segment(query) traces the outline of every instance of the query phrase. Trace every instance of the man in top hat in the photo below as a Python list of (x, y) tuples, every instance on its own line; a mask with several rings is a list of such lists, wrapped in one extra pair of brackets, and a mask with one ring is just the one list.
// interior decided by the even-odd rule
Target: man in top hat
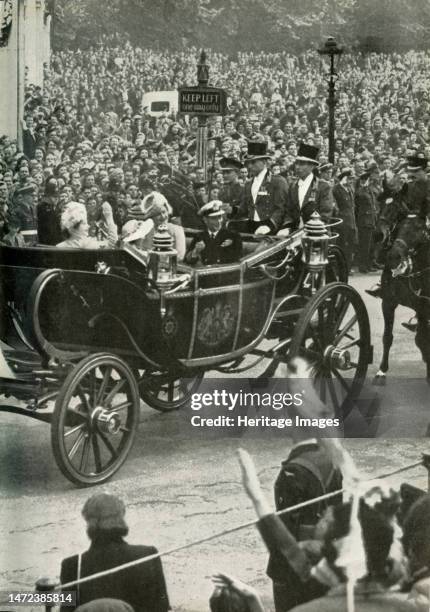
[[(121, 499), (104, 493), (98, 493), (89, 498), (84, 505), (82, 513), (87, 525), (87, 534), (91, 542), (89, 549), (81, 554), (72, 556), (63, 560), (61, 566), (61, 583), (63, 584), (140, 559), (157, 554), (157, 550), (154, 546), (130, 545), (123, 539), (128, 533), (128, 527), (125, 520), (125, 506)], [(77, 592), (77, 606), (102, 598), (111, 598), (123, 601), (131, 605), (135, 612), (166, 612), (170, 609), (161, 560), (157, 557), (147, 562), (141, 563), (110, 575), (74, 586), (70, 589)], [(61, 607), (62, 611), (75, 609), (75, 607)]]
[(238, 212), (238, 217), (246, 219), (245, 223), (235, 225), (238, 230), (262, 235), (267, 234), (275, 234), (283, 225), (288, 198), (288, 184), (284, 178), (279, 175), (275, 177), (269, 170), (268, 163), (270, 156), (267, 151), (267, 142), (248, 142), (248, 152), (244, 159), (249, 168), (251, 178), (245, 185), (241, 203)]
[(200, 210), (199, 214), (203, 220), (205, 226), (205, 230), (199, 233), (192, 241), (186, 253), (184, 261), (189, 264), (194, 265), (201, 265), (224, 264), (237, 262), (240, 258), (242, 254), (242, 243), (240, 235), (223, 227), (224, 217), (223, 203), (219, 200), (214, 200), (204, 205)]
[(339, 245), (343, 250), (346, 260), (349, 272), (351, 273), (351, 269), (354, 251), (357, 240), (357, 228), (355, 216), (354, 194), (353, 183), (353, 172), (351, 168), (343, 168), (339, 175), (338, 181), (333, 188), (333, 194), (336, 206), (336, 216), (342, 219), (342, 224), (336, 227), (339, 237)]
[(232, 217), (236, 216), (239, 207), (243, 196), (244, 188), (239, 181), (239, 173), (243, 165), (240, 161), (234, 158), (226, 157), (222, 157), (219, 162), (223, 174), (224, 184), (220, 194), (220, 199), (225, 206), (224, 208), (228, 216)]
[(334, 205), (331, 186), (326, 180), (322, 180), (317, 177), (314, 172), (318, 166), (317, 157), (319, 153), (319, 148), (309, 144), (301, 143), (299, 147), (297, 156), (295, 162), (295, 170), (298, 177), (290, 187), (286, 213), (287, 213), (284, 223), (288, 225), (292, 231), (296, 230), (302, 223), (306, 223), (314, 212), (317, 211), (324, 221), (328, 222), (332, 215)]
[(430, 182), (427, 174), (428, 160), (423, 153), (417, 153), (407, 157), (407, 162), (408, 180), (406, 196), (406, 204), (411, 214), (416, 214), (423, 218), (430, 217)]

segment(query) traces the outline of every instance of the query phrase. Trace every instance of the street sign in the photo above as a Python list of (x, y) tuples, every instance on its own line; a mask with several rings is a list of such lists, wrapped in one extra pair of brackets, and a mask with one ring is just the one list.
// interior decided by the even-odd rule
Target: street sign
[(207, 116), (212, 115), (226, 115), (226, 91), (220, 88), (195, 86), (196, 87), (180, 87), (178, 91), (179, 101), (179, 113)]

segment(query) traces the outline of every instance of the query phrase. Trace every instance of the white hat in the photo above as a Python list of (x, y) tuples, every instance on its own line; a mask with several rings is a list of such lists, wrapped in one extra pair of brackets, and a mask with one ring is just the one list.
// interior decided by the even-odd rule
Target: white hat
[(212, 200), (200, 208), (198, 215), (205, 217), (216, 217), (224, 215), (223, 204), (221, 200)]
[(67, 206), (63, 212), (61, 216), (61, 229), (69, 231), (79, 225), (79, 224), (84, 222), (87, 223), (87, 211), (85, 205), (81, 203), (74, 202), (70, 202)]
[(145, 221), (138, 221), (135, 219), (131, 219), (125, 223), (122, 229), (121, 236), (122, 240), (126, 243), (134, 242), (136, 240), (145, 238), (148, 234), (154, 227), (153, 221), (149, 219)]
[(145, 218), (151, 218), (155, 216), (161, 212), (165, 207), (168, 211), (169, 215), (173, 213), (172, 209), (164, 195), (161, 192), (153, 191), (142, 199), (141, 209), (143, 213)]

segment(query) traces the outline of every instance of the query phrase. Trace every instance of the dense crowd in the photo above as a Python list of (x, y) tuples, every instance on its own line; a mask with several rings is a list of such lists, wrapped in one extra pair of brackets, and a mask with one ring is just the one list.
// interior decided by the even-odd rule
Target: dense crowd
[[(229, 95), (227, 116), (209, 119), (209, 175), (207, 181), (196, 163), (195, 140), (198, 124), (197, 117), (168, 116), (151, 117), (141, 103), (143, 94), (153, 90), (171, 90), (182, 84), (195, 84), (197, 49), (174, 53), (158, 52), (106, 39), (88, 51), (61, 51), (53, 55), (50, 67), (46, 66), (44, 88), (26, 85), (22, 146), (6, 137), (0, 138), (0, 235), (13, 244), (22, 242), (22, 235), (37, 230), (39, 205), (45, 211), (59, 206), (61, 210), (71, 201), (80, 202), (87, 207), (91, 235), (95, 236), (104, 201), (111, 204), (116, 225), (120, 231), (131, 209), (149, 192), (173, 181), (177, 189), (184, 191), (187, 205), (199, 208), (205, 202), (219, 198), (225, 180), (218, 163), (221, 157), (244, 158), (249, 140), (266, 141), (271, 157), (271, 171), (291, 181), (295, 175), (294, 163), (301, 141), (320, 148), (318, 162), (327, 163), (327, 116), (325, 67), (313, 51), (298, 57), (282, 53), (241, 53), (234, 58), (212, 52), (209, 57), (211, 85), (226, 87)], [(430, 110), (426, 79), (430, 65), (430, 53), (412, 51), (403, 55), (345, 55), (342, 59), (336, 119), (335, 163), (327, 178), (334, 184), (345, 169), (352, 169), (350, 187), (372, 164), (378, 171), (372, 183), (376, 194), (381, 190), (381, 179), (389, 177), (408, 152), (415, 149), (430, 158), (428, 126)], [(237, 179), (241, 186), (247, 178), (247, 168), (242, 168)]]
[[(113, 242), (128, 229), (132, 236), (140, 230), (129, 218), (134, 209), (151, 215), (155, 226), (166, 223), (168, 215), (179, 217), (187, 227), (187, 209), (207, 211), (209, 231), (222, 231), (217, 201), (227, 205), (228, 215), (234, 215), (233, 201), (224, 200), (226, 174), (219, 162), (226, 159), (240, 192), (248, 177), (248, 168), (238, 163), (249, 155), (249, 142), (262, 143), (270, 153), (270, 172), (291, 184), (297, 173), (296, 161), (301, 145), (320, 150), (314, 169), (329, 186), (339, 209), (343, 201), (356, 203), (348, 209), (350, 234), (343, 234), (346, 244), (365, 243), (369, 258), (358, 261), (363, 272), (373, 265), (369, 238), (377, 220), (379, 196), (387, 190), (406, 156), (421, 161), (430, 157), (429, 131), (430, 103), (427, 87), (430, 53), (345, 56), (338, 85), (335, 164), (328, 165), (326, 79), (322, 66), (313, 51), (296, 58), (287, 54), (243, 53), (234, 58), (214, 53), (209, 57), (211, 84), (228, 89), (228, 115), (209, 119), (209, 177), (196, 163), (197, 118), (167, 115), (152, 117), (142, 103), (143, 93), (155, 90), (174, 90), (180, 85), (196, 83), (196, 48), (175, 54), (134, 47), (106, 39), (89, 51), (58, 51), (46, 67), (44, 88), (26, 85), (22, 144), (0, 137), (0, 240), (18, 246), (43, 234), (43, 243), (74, 246), (73, 232), (60, 241), (61, 230), (88, 221), (88, 240), (97, 242), (107, 237)], [(429, 599), (430, 536), (428, 523), (429, 497), (422, 492), (406, 490), (406, 497), (383, 486), (360, 490), (351, 498), (289, 514), (283, 523), (264, 500), (250, 457), (241, 455), (244, 486), (256, 509), (259, 529), (272, 557), (267, 571), (273, 582), (276, 611), (295, 609), (305, 612), (347, 610), (347, 588), (352, 575), (356, 582), (356, 612), (379, 610), (428, 611)], [(274, 486), (278, 511), (342, 487), (342, 478), (349, 478), (349, 493), (363, 484), (348, 466), (348, 457), (339, 463), (310, 435), (297, 440)], [(92, 547), (84, 554), (63, 561), (62, 583), (154, 553), (154, 547), (130, 547), (123, 540), (128, 530), (124, 520), (125, 507), (117, 499), (95, 498), (83, 508)], [(96, 601), (101, 593), (128, 602), (123, 609), (167, 611), (169, 604), (160, 560), (145, 564), (144, 580), (138, 570), (129, 579), (123, 571), (121, 581), (109, 579), (99, 588), (81, 585), (81, 603)], [(218, 575), (211, 610), (263, 611), (263, 605), (256, 591), (228, 576)], [(364, 202), (371, 202), (370, 225), (358, 218)], [(225, 234), (221, 246), (235, 250), (234, 236)], [(172, 228), (176, 235), (185, 258), (185, 236)], [(200, 246), (197, 239), (187, 257), (197, 258)], [(162, 191), (174, 209), (159, 195), (152, 192)], [(264, 155), (254, 155), (254, 161), (268, 158)], [(106, 602), (98, 609), (109, 610)]]

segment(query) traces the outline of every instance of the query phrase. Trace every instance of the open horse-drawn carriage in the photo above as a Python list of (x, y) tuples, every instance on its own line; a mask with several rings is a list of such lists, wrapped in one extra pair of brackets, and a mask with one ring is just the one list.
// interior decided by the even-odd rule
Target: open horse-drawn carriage
[[(318, 390), (338, 413), (348, 409), (348, 401), (359, 392), (371, 358), (370, 332), (367, 312), (358, 293), (347, 284), (343, 258), (317, 213), (305, 227), (285, 238), (274, 238), (264, 244), (248, 237), (243, 258), (235, 264), (191, 268), (180, 264), (176, 268), (168, 250), (153, 251), (149, 264), (139, 251), (129, 246), (112, 250), (69, 250), (46, 247), (13, 248), (0, 245), (0, 292), (1, 308), (0, 331), (0, 387), (2, 410), (21, 414), (50, 423), (53, 454), (63, 474), (77, 485), (101, 483), (114, 474), (126, 458), (138, 427), (140, 399), (161, 412), (185, 406), (206, 371), (217, 370), (223, 373), (241, 373), (261, 362), (266, 368), (262, 375), (268, 377), (271, 366), (300, 354), (311, 362)], [(21, 400), (19, 405), (6, 399), (11, 397)]]

